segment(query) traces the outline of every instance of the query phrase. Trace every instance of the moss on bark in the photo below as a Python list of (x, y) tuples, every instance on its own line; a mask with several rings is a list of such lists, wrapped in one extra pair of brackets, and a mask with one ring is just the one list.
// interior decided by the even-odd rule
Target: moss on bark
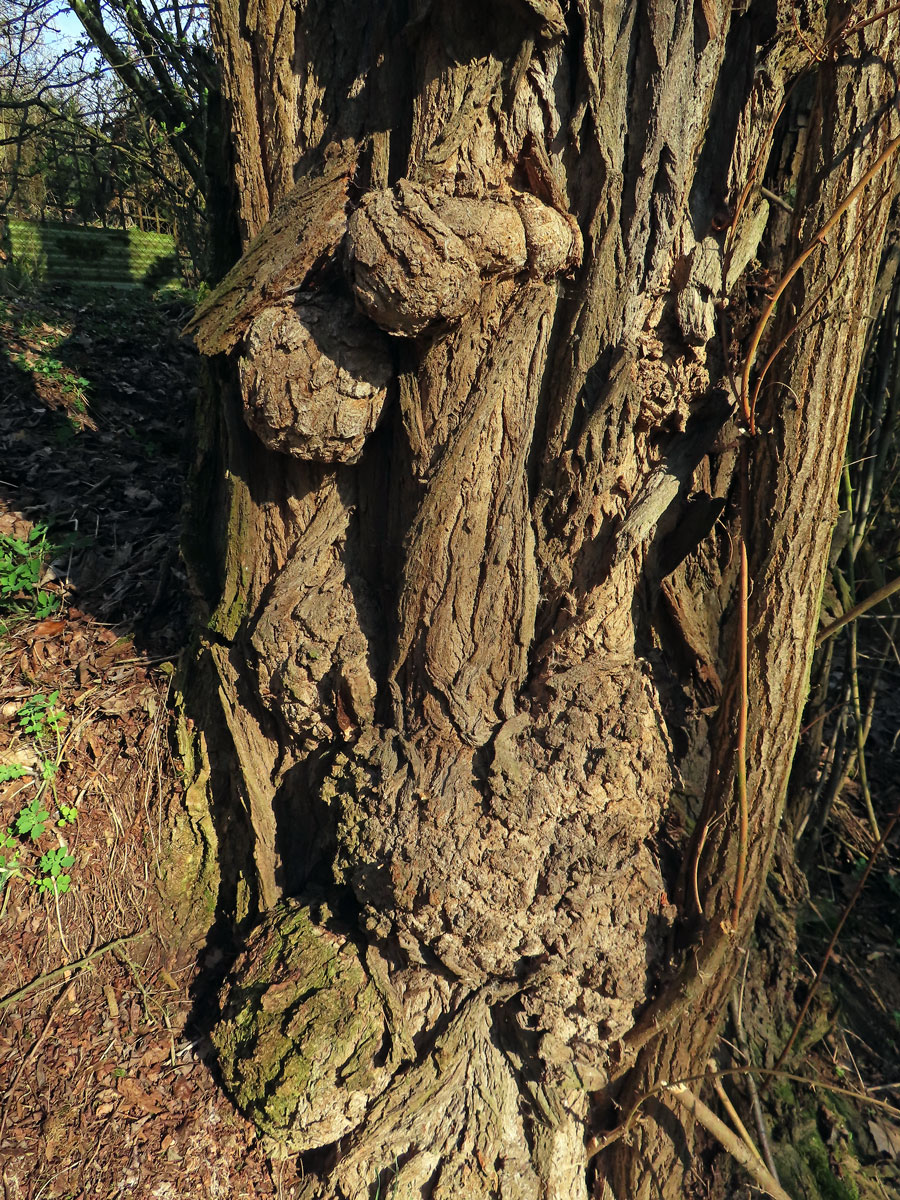
[(382, 990), (372, 979), (348, 931), (335, 921), (326, 901), (303, 904), (290, 900), (271, 911), (254, 933), (222, 992), (222, 1018), (211, 1033), (225, 1082), (237, 1105), (285, 1152), (300, 1152), (335, 1140), (357, 1125), (372, 1097), (378, 1094), (391, 1073), (389, 1021)]

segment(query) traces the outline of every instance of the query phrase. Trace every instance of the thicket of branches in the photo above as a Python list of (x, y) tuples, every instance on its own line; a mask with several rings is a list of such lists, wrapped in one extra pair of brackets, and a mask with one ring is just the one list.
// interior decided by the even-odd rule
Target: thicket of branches
[(174, 232), (200, 270), (205, 272), (206, 200), (210, 187), (207, 157), (209, 99), (216, 96), (215, 69), (209, 45), (206, 7), (203, 3), (133, 4), (118, 0), (4, 0), (0, 7), (0, 214), (104, 226), (133, 226)]
[[(879, 803), (880, 778), (873, 784), (865, 748), (879, 721), (879, 702), (894, 691), (900, 667), (895, 593), (900, 592), (898, 522), (900, 496), (900, 241), (894, 228), (870, 308), (867, 348), (857, 391), (840, 494), (841, 513), (832, 541), (830, 572), (823, 599), (824, 614), (800, 747), (794, 767), (792, 817), (803, 866), (812, 866), (837, 803), (846, 794), (852, 795), (859, 841), (868, 850), (882, 835), (884, 805)], [(888, 718), (880, 731), (881, 748), (898, 738)]]

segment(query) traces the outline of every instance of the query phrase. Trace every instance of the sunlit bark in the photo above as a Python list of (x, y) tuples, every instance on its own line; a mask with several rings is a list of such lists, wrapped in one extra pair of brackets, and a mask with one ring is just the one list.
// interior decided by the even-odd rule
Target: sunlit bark
[[(739, 952), (749, 938), (775, 836), (804, 695), (852, 392), (894, 185), (888, 166), (804, 270), (766, 341), (771, 348), (811, 300), (815, 309), (786, 343), (746, 453), (729, 383), (760, 306), (762, 267), (778, 275), (898, 131), (892, 70), (900, 66), (897, 13), (813, 53), (838, 26), (791, 4), (577, 2), (565, 12), (554, 0), (364, 6), (314, 0), (296, 6), (216, 4), (213, 18), (230, 107), (245, 256), (193, 322), (197, 345), (216, 358), (202, 424), (191, 560), (209, 615), (194, 687), (216, 746), (212, 802), (223, 866), (218, 912), (229, 921), (264, 919), (230, 977), (215, 1038), (227, 1086), (272, 1138), (308, 1158), (304, 1196), (354, 1198), (394, 1179), (398, 1197), (679, 1197), (689, 1136), (682, 1112), (649, 1103), (631, 1135), (588, 1164), (588, 1137), (651, 1084), (695, 1072), (705, 1060)], [(750, 559), (749, 835), (746, 891), (734, 928), (737, 544), (742, 524)], [(796, 187), (795, 220), (774, 216), (756, 187), (736, 215), (741, 188), (768, 158), (767, 187)], [(795, 77), (810, 69), (775, 134), (772, 119)]]

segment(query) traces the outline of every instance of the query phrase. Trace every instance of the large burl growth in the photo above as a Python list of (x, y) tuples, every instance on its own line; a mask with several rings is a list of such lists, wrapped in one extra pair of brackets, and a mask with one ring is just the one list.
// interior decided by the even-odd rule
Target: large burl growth
[[(782, 391), (810, 398), (777, 414), (778, 435), (753, 446), (753, 512), (740, 513), (737, 440), (728, 385), (749, 321), (747, 272), (782, 263), (785, 240), (804, 238), (886, 142), (897, 115), (870, 120), (888, 83), (883, 62), (833, 56), (802, 95), (804, 135), (782, 153), (804, 208), (791, 232), (757, 191), (732, 207), (757, 159), (765, 163), (772, 116), (826, 28), (813, 11), (798, 42), (788, 4), (572, 3), (566, 12), (555, 0), (364, 6), (303, 0), (299, 5), (212, 6), (231, 108), (245, 254), (191, 326), (219, 381), (197, 477), (215, 479), (204, 499), (225, 533), (216, 569), (195, 572), (210, 609), (203, 665), (223, 723), (221, 786), (232, 789), (222, 915), (248, 923), (262, 916), (226, 986), (215, 1041), (231, 1094), (286, 1151), (313, 1151), (302, 1195), (358, 1200), (382, 1173), (399, 1196), (574, 1200), (605, 1180), (618, 1198), (681, 1194), (673, 1116), (615, 1148), (592, 1176), (585, 1147), (591, 1121), (615, 1120), (612, 1102), (704, 1060), (737, 949), (749, 937), (796, 735), (854, 373), (865, 332), (862, 324), (819, 322), (793, 336), (780, 361)], [(740, 927), (729, 929), (735, 863), (735, 543), (743, 518), (752, 565), (751, 855)], [(887, 203), (858, 215), (803, 273), (802, 288), (860, 295), (877, 268)], [(226, 462), (211, 475), (212, 445)]]

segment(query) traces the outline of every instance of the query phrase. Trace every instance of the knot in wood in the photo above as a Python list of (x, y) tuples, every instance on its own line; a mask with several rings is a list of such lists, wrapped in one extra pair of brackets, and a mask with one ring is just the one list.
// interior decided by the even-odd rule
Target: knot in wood
[(523, 225), (527, 247), (527, 260), (529, 273), (534, 277), (546, 279), (580, 265), (583, 249), (582, 238), (575, 219), (547, 205), (530, 193), (517, 193), (515, 197), (516, 208)]
[(435, 323), (457, 320), (477, 302), (481, 290), (477, 263), (463, 240), (437, 215), (425, 188), (402, 180), (395, 190), (379, 190), (368, 194), (349, 220), (347, 248), (354, 294), (363, 311), (380, 327), (395, 335), (414, 337)]
[(245, 355), (239, 360), (245, 421), (269, 448), (306, 460), (334, 463), (353, 463), (360, 457), (365, 440), (379, 422), (393, 370), (387, 341), (357, 312), (348, 297), (320, 295), (264, 310), (252, 321), (245, 339)]
[(350, 934), (335, 921), (327, 906), (287, 901), (268, 912), (252, 936), (221, 991), (222, 1017), (211, 1033), (225, 1086), (239, 1108), (281, 1147), (295, 1153), (328, 1144), (345, 1135), (360, 1122), (371, 1100), (380, 1093), (395, 1068), (393, 1060), (383, 1061), (382, 1048), (388, 1035), (389, 1017), (383, 992), (373, 981)]
[(478, 301), (487, 278), (506, 278), (522, 273), (545, 279), (580, 263), (582, 243), (575, 219), (556, 210), (529, 193), (513, 193), (479, 196), (448, 195), (436, 189), (401, 180), (395, 189), (370, 192), (350, 218), (346, 246), (353, 290), (360, 307), (374, 322), (393, 335), (415, 337), (432, 327), (461, 319)]

